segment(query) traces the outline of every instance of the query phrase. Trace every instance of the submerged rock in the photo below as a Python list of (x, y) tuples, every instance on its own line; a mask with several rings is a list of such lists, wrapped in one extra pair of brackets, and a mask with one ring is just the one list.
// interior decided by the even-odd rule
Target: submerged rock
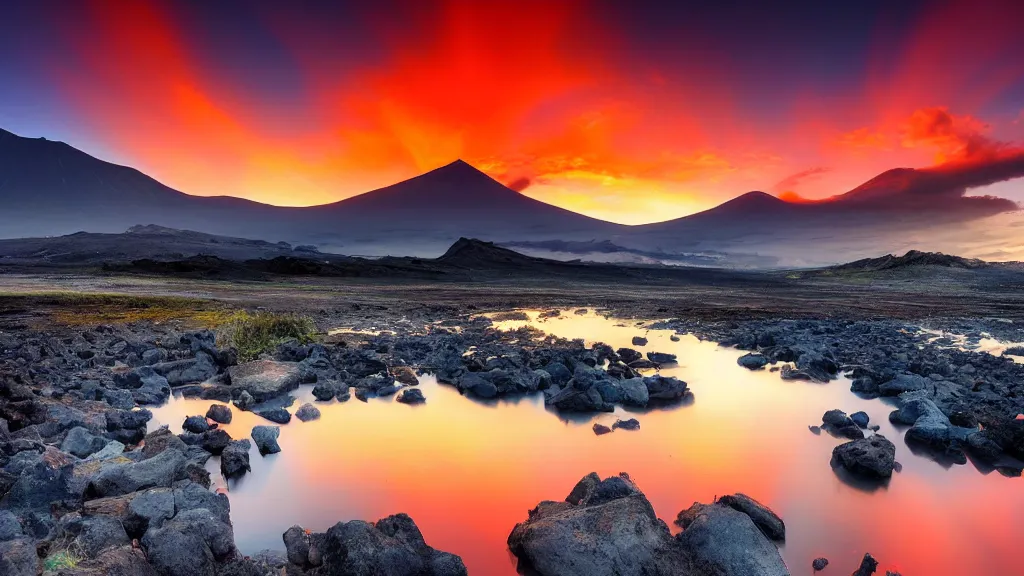
[(883, 436), (877, 434), (870, 437), (852, 441), (835, 447), (833, 451), (832, 462), (833, 467), (841, 466), (855, 475), (870, 479), (886, 479), (891, 477), (894, 465), (895, 451), (895, 445)]
[(789, 571), (781, 557), (777, 548), (763, 533), (747, 514), (721, 504), (704, 504), (696, 503), (688, 509), (680, 512), (676, 523), (684, 529), (677, 537), (679, 544), (686, 550), (693, 566), (698, 567), (693, 574), (713, 574), (727, 576), (789, 576)]
[(192, 416), (187, 416), (182, 426), (183, 430), (197, 434), (200, 434), (210, 429), (210, 426), (205, 416), (197, 415)]
[(595, 435), (603, 435), (612, 432), (612, 429), (605, 425), (598, 423), (594, 423), (592, 429)]
[(757, 370), (762, 368), (768, 364), (768, 359), (763, 355), (755, 353), (749, 353), (737, 359), (737, 363), (741, 366), (750, 370)]
[(287, 424), (291, 419), (291, 414), (284, 408), (277, 407), (279, 408), (269, 408), (255, 412), (258, 416), (279, 424)]
[(822, 418), (822, 428), (835, 437), (842, 437), (852, 439), (859, 439), (864, 438), (864, 431), (844, 412), (837, 409), (826, 411)]
[(648, 352), (647, 357), (650, 361), (660, 365), (669, 364), (673, 364), (677, 362), (677, 356), (673, 354), (658, 352)]
[(640, 422), (634, 418), (623, 420), (619, 419), (613, 424), (612, 429), (621, 429), (635, 431), (640, 429)]
[(633, 346), (646, 346), (649, 340), (645, 337), (639, 336), (634, 336), (631, 341)]

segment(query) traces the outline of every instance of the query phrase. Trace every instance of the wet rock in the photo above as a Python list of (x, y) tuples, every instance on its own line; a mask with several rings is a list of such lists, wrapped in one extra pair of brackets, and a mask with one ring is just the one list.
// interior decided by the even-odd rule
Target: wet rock
[(723, 496), (717, 500), (719, 504), (727, 506), (747, 515), (761, 531), (766, 536), (772, 540), (779, 541), (785, 540), (785, 526), (783, 520), (771, 509), (745, 494), (738, 493), (734, 495)]
[(862, 411), (858, 411), (850, 415), (850, 419), (860, 428), (867, 429), (869, 424), (869, 417), (866, 413)]
[(231, 478), (242, 475), (251, 470), (249, 460), (249, 450), (251, 446), (249, 440), (245, 439), (233, 440), (224, 450), (221, 455), (221, 461), (220, 465), (222, 474), (225, 478)]
[(677, 335), (673, 334), (669, 336), (671, 342), (676, 342), (680, 341), (680, 337)]
[(650, 361), (659, 365), (672, 364), (677, 363), (677, 356), (673, 354), (658, 352), (648, 352), (647, 357)]
[(929, 389), (931, 381), (929, 378), (914, 374), (900, 374), (891, 379), (878, 385), (878, 393), (883, 396), (897, 396), (906, 392)]
[(962, 450), (969, 443), (969, 436), (978, 434), (977, 429), (960, 428), (952, 425), (948, 417), (929, 399), (907, 395), (902, 397), (900, 408), (890, 413), (890, 421), (899, 424), (911, 424), (905, 435), (905, 439), (908, 444), (926, 449), (933, 455), (959, 463), (966, 463), (966, 456)]
[(852, 573), (851, 576), (871, 576), (877, 571), (878, 562), (868, 553), (866, 553), (863, 558), (861, 563), (857, 570)]
[(869, 479), (885, 479), (891, 477), (894, 465), (895, 447), (890, 441), (883, 436), (877, 434), (867, 438), (863, 438), (842, 444), (834, 448), (832, 458), (832, 464), (834, 468), (839, 466), (856, 475)]
[(231, 441), (230, 435), (225, 431), (221, 429), (214, 429), (206, 432), (201, 435), (200, 444), (201, 448), (210, 454), (217, 455), (221, 454)]
[(623, 380), (616, 380), (608, 377), (597, 380), (594, 384), (603, 400), (608, 403), (639, 407), (646, 407), (649, 401), (649, 392), (642, 378), (634, 378)]
[(687, 573), (685, 555), (676, 546), (665, 523), (658, 519), (646, 498), (627, 476), (612, 477), (602, 480), (594, 473), (580, 480), (564, 502), (543, 501), (531, 511), (527, 520), (516, 525), (508, 539), (509, 548), (519, 560), (520, 570), (543, 576), (669, 575)]
[(272, 454), (280, 452), (280, 448), (277, 441), (280, 434), (280, 427), (274, 426), (259, 425), (252, 428), (251, 436), (257, 447), (262, 455)]
[(311, 534), (298, 525), (294, 525), (284, 532), (283, 537), (288, 562), (300, 567), (305, 567), (310, 565), (309, 557)]
[(291, 414), (284, 408), (277, 407), (279, 408), (269, 408), (253, 412), (263, 418), (279, 424), (287, 424), (291, 419)]
[(337, 392), (337, 388), (334, 383), (318, 383), (313, 387), (312, 392), (315, 399), (321, 401), (329, 401), (334, 398)]
[[(310, 546), (305, 558), (308, 563), (315, 564), (313, 556), (320, 562), (319, 571), (324, 574), (342, 574), (354, 576), (398, 576), (402, 575), (443, 576), (464, 576), (468, 573), (460, 558), (452, 554), (436, 550), (427, 545), (415, 523), (406, 514), (397, 514), (372, 523), (361, 521), (340, 522), (323, 534), (310, 535)], [(302, 561), (304, 548), (301, 541), (293, 540), (289, 556)], [(293, 528), (285, 535), (299, 536)]]
[(823, 570), (829, 565), (829, 560), (823, 557), (819, 557), (812, 561), (812, 570), (816, 572)]
[(243, 390), (233, 402), (234, 405), (241, 410), (246, 411), (250, 410), (257, 403), (254, 397), (247, 391)]
[(755, 353), (749, 353), (737, 359), (737, 363), (741, 366), (750, 370), (759, 370), (768, 364), (768, 359), (763, 355)]
[(649, 401), (654, 402), (671, 402), (683, 399), (691, 395), (687, 383), (674, 377), (669, 377), (658, 375), (644, 377), (643, 381), (648, 391)]
[(215, 576), (217, 562), (227, 560), (235, 554), (232, 529), (230, 525), (217, 518), (211, 511), (203, 509), (181, 511), (171, 520), (166, 522), (159, 528), (149, 530), (142, 539), (141, 544), (150, 562), (162, 576)]
[(404, 390), (397, 396), (396, 401), (407, 404), (419, 404), (425, 402), (425, 398), (422, 392), (419, 388), (408, 388)]
[(632, 345), (637, 346), (645, 346), (648, 344), (648, 340), (646, 337), (638, 336), (634, 336), (631, 341)]
[(796, 368), (802, 373), (807, 375), (813, 380), (819, 382), (827, 382), (831, 380), (839, 370), (838, 364), (831, 352), (823, 353), (809, 351), (801, 354), (796, 361)]
[(789, 576), (789, 571), (782, 559), (777, 548), (763, 533), (747, 514), (721, 504), (696, 504), (679, 513), (676, 522), (684, 530), (676, 537), (680, 547), (686, 551), (693, 564), (700, 567), (698, 574), (720, 574), (724, 576)]
[(594, 423), (592, 428), (595, 435), (603, 435), (612, 432), (612, 429), (605, 425), (598, 423)]
[(297, 388), (301, 382), (302, 376), (299, 363), (295, 362), (282, 362), (270, 360), (258, 360), (230, 367), (228, 371), (233, 388), (248, 392), (256, 401), (261, 402), (288, 392)]
[(623, 420), (619, 419), (612, 425), (612, 429), (622, 429), (626, 430), (635, 431), (640, 429), (640, 424), (638, 420), (634, 418), (629, 418), (631, 419)]
[(585, 390), (580, 390), (571, 385), (567, 385), (564, 389), (552, 390), (551, 396), (545, 396), (545, 403), (563, 411), (572, 412), (610, 412), (614, 409), (613, 405), (604, 401), (596, 386)]
[(821, 433), (821, 429), (819, 426), (813, 425), (809, 425), (811, 426), (808, 426), (809, 431), (816, 435), (820, 435)]
[(621, 361), (627, 364), (634, 362), (643, 358), (643, 354), (633, 349), (627, 348), (619, 348), (616, 353), (619, 357)]
[(319, 419), (321, 415), (320, 410), (311, 404), (307, 403), (301, 406), (295, 413), (296, 418), (303, 422)]
[(210, 355), (204, 352), (198, 352), (194, 358), (160, 363), (151, 366), (152, 370), (165, 378), (171, 387), (180, 386), (193, 383), (202, 382), (216, 375), (218, 368)]
[(844, 412), (837, 409), (826, 411), (822, 418), (822, 429), (827, 430), (832, 436), (854, 439), (860, 439), (864, 437), (864, 431)]
[(182, 426), (183, 430), (197, 434), (200, 434), (210, 429), (210, 425), (205, 416), (199, 415), (195, 415), (193, 416), (188, 416), (185, 420)]
[(80, 458), (85, 458), (96, 452), (100, 451), (105, 447), (109, 440), (95, 435), (85, 428), (81, 427), (75, 427), (70, 430), (61, 445), (61, 450)]
[(363, 402), (367, 402), (369, 398), (373, 398), (376, 397), (376, 392), (372, 390), (365, 388), (356, 388), (355, 396), (359, 401)]
[(232, 412), (229, 406), (222, 404), (212, 404), (209, 408), (206, 414), (206, 418), (215, 422), (222, 424), (229, 424), (232, 420)]

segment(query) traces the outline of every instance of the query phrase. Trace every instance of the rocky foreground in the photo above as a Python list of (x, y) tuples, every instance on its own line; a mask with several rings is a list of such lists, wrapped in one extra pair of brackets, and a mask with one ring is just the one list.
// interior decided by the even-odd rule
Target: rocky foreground
[[(236, 351), (219, 345), (213, 331), (181, 332), (164, 326), (134, 325), (0, 332), (0, 574), (252, 575), (263, 574), (464, 574), (459, 557), (429, 548), (410, 517), (399, 514), (375, 522), (345, 521), (320, 534), (293, 527), (283, 534), (286, 555), (267, 553), (245, 558), (234, 545), (227, 495), (211, 493), (206, 461), (216, 455), (225, 478), (248, 473), (250, 441), (265, 455), (278, 451), (279, 424), (319, 417), (317, 407), (305, 404), (293, 413), (284, 398), (301, 384), (312, 384), (316, 399), (344, 401), (396, 394), (403, 403), (430, 402), (416, 386), (418, 373), (426, 372), (483, 403), (500, 396), (543, 392), (546, 404), (556, 411), (593, 412), (691, 401), (687, 383), (648, 371), (676, 361), (672, 355), (552, 338), (530, 329), (506, 333), (491, 329), (489, 320), (477, 318), (442, 324), (426, 332), (341, 339), (306, 345), (288, 341), (254, 361), (239, 363)], [(679, 321), (666, 325), (751, 351), (739, 364), (753, 370), (779, 364), (782, 378), (826, 381), (850, 372), (855, 393), (897, 398), (891, 421), (909, 426), (905, 441), (940, 459), (963, 463), (969, 454), (977, 463), (1018, 475), (1024, 448), (1024, 368), (1005, 358), (956, 350), (895, 322), (808, 321), (691, 326)], [(677, 517), (682, 533), (673, 536), (628, 476), (600, 479), (591, 474), (563, 502), (543, 502), (510, 534), (509, 545), (524, 569), (540, 574), (788, 574), (772, 540), (784, 538), (784, 523), (768, 509), (740, 494), (689, 508)], [(822, 429), (850, 440), (833, 453), (833, 466), (863, 477), (886, 478), (895, 466), (892, 442), (873, 433), (861, 415), (834, 411), (823, 416)], [(149, 406), (164, 403), (172, 393), (233, 403), (233, 409), (252, 411), (268, 421), (246, 438), (232, 438), (217, 425), (231, 421), (231, 410), (220, 404), (183, 422), (183, 434), (149, 429)], [(615, 426), (635, 430), (640, 424), (632, 418)]]

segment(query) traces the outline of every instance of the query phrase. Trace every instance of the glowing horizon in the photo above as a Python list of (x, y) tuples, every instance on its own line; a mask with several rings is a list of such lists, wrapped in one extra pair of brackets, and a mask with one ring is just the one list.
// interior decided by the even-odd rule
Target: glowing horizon
[[(92, 155), (133, 167), (182, 192), (200, 196), (231, 195), (280, 206), (309, 206), (334, 202), (405, 180), (460, 158), (529, 197), (604, 220), (632, 224), (660, 221), (695, 213), (756, 189), (790, 200), (818, 200), (846, 192), (893, 167), (923, 168), (982, 162), (1024, 152), (1024, 61), (1024, 42), (1017, 26), (1024, 9), (1012, 1), (983, 4), (956, 1), (896, 10), (881, 3), (855, 13), (817, 13), (809, 4), (772, 32), (763, 23), (774, 11), (669, 10), (641, 3), (627, 12), (602, 0), (547, 2), (394, 1), (377, 8), (339, 4), (298, 11), (270, 2), (196, 6), (147, 0), (136, 2), (87, 2), (53, 11), (47, 2), (18, 7), (2, 46), (19, 61), (0, 61), (0, 70), (26, 80), (0, 100), (0, 127), (25, 135), (64, 140)], [(998, 187), (999, 194), (1024, 202), (1024, 188), (1018, 180)], [(816, 30), (801, 25), (813, 18)]]

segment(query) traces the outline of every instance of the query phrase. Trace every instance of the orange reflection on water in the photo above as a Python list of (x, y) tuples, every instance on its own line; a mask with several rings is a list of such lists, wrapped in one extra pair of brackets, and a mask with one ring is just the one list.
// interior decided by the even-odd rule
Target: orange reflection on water
[[(794, 575), (810, 574), (810, 560), (821, 555), (831, 559), (830, 571), (840, 574), (852, 572), (865, 552), (871, 552), (886, 568), (912, 575), (979, 574), (1017, 574), (1017, 546), (1024, 532), (1024, 499), (1019, 480), (981, 474), (970, 465), (944, 470), (936, 463), (912, 455), (886, 417), (891, 407), (880, 401), (855, 398), (844, 379), (827, 385), (783, 381), (770, 371), (750, 372), (735, 364), (740, 352), (688, 337), (671, 343), (668, 331), (648, 331), (591, 314), (538, 321), (533, 313), (534, 325), (559, 336), (630, 346), (632, 336), (647, 332), (649, 350), (678, 354), (679, 365), (662, 372), (687, 380), (696, 397), (693, 404), (646, 412), (604, 414), (567, 419), (545, 409), (540, 396), (484, 404), (460, 396), (456, 390), (422, 376), (425, 406), (405, 406), (390, 398), (319, 405), (323, 418), (306, 424), (295, 420), (281, 429), (281, 453), (263, 458), (252, 449), (252, 472), (228, 486), (237, 543), (244, 552), (283, 547), (281, 533), (294, 523), (318, 531), (346, 519), (376, 519), (399, 511), (411, 514), (432, 546), (461, 555), (472, 574), (516, 574), (505, 544), (508, 533), (541, 500), (563, 498), (579, 478), (592, 470), (604, 475), (629, 472), (667, 523), (694, 501), (710, 501), (719, 495), (742, 491), (773, 507), (787, 522), (787, 544), (781, 550)], [(885, 488), (868, 493), (840, 481), (829, 467), (830, 450), (841, 441), (807, 431), (830, 408), (867, 412), (897, 446), (897, 458), (905, 467)], [(211, 401), (177, 399), (154, 411), (154, 425), (168, 424), (177, 432), (186, 415), (204, 413)], [(609, 424), (619, 417), (638, 417), (643, 429), (595, 436), (590, 428), (595, 420)], [(247, 437), (253, 425), (269, 423), (252, 414), (235, 410), (234, 421), (225, 427), (234, 438)], [(313, 400), (308, 386), (296, 392), (298, 404)]]

